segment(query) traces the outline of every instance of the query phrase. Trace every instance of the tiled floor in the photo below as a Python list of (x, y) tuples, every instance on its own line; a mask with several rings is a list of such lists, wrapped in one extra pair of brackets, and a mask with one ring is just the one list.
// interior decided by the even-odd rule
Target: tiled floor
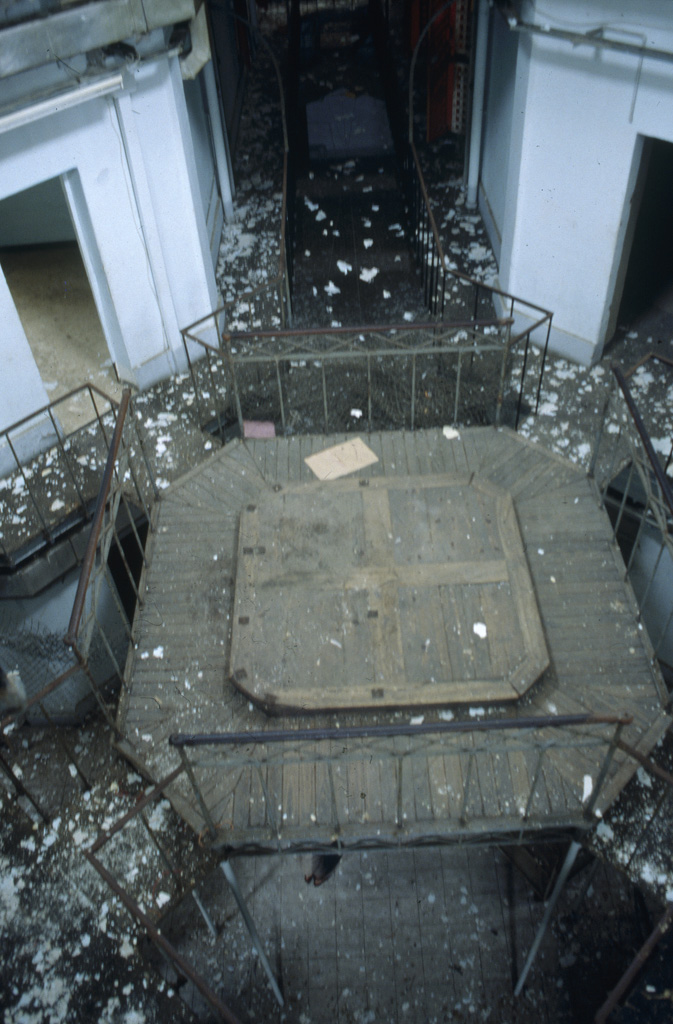
[(217, 943), (210, 940), (199, 917), (183, 908), (165, 925), (166, 934), (191, 956), (207, 978), (218, 964), (223, 973), (220, 994), (243, 1019), (327, 1024), (353, 1022), (386, 1022), (471, 1020), (570, 1022), (567, 993), (558, 982), (558, 951), (554, 934), (548, 932), (522, 997), (514, 1002), (512, 988), (543, 912), (528, 886), (501, 852), (492, 848), (446, 848), (409, 851), (365, 852), (345, 856), (333, 877), (317, 889), (304, 883), (309, 857), (263, 857), (232, 862), (282, 986), (287, 1005), (280, 1013), (255, 957), (249, 954), (249, 942), (221, 874), (217, 871), (199, 892), (215, 921), (223, 927)]

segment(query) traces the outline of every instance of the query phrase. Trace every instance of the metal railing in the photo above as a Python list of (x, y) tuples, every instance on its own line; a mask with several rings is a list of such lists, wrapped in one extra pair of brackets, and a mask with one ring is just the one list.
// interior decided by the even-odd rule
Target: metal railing
[[(234, 848), (248, 852), (298, 852), (332, 847), (359, 849), (455, 841), (477, 831), (483, 838), (510, 833), (520, 842), (525, 834), (551, 829), (590, 827), (624, 728), (633, 720), (627, 715), (596, 715), (589, 713), (578, 715), (406, 724), (279, 729), (209, 734), (177, 734), (170, 737), (169, 744), (179, 752), (202, 823), (214, 849)], [(408, 820), (406, 802), (413, 791), (413, 761), (432, 758), (457, 758), (462, 777), (461, 791), (442, 829), (432, 816), (417, 825)], [(377, 762), (385, 766), (393, 820), (381, 822), (349, 810), (340, 793), (343, 769)], [(311, 813), (310, 820), (288, 821), (282, 793), (271, 790), (268, 776), (288, 767), (308, 767), (316, 774), (315, 787), (330, 795), (321, 810), (324, 820)], [(552, 770), (555, 756), (570, 751), (578, 762), (599, 766), (589, 794), (575, 789), (571, 780), (564, 778), (565, 793), (572, 794), (573, 807), (551, 811), (536, 805), (544, 770)], [(523, 758), (521, 786), (506, 814), (489, 815), (477, 799), (479, 775), (500, 758)], [(236, 789), (243, 772), (250, 772), (250, 786), (260, 793), (263, 811), (256, 827), (241, 826), (236, 833), (232, 822), (226, 818), (227, 803), (212, 782), (230, 772)], [(588, 760), (600, 750), (598, 760)]]
[[(28, 678), (24, 665), (20, 665), (29, 700), (22, 708), (4, 716), (0, 724), (2, 731), (14, 721), (23, 720), (34, 706), (48, 723), (54, 722), (54, 711), (50, 709), (50, 696), (65, 685), (92, 694), (112, 729), (116, 728), (104, 694), (123, 683), (123, 667), (131, 635), (132, 603), (140, 600), (136, 573), (131, 563), (145, 563), (144, 545), (139, 524), (144, 518), (152, 529), (150, 512), (157, 490), (135, 417), (128, 414), (131, 407), (130, 391), (126, 390), (111, 422), (103, 424), (102, 419), (96, 424), (105, 434), (109, 446), (102, 483), (100, 479), (91, 531), (81, 566), (79, 580), (65, 639), (66, 648), (57, 661), (59, 671), (44, 685), (38, 668), (33, 667), (34, 678)], [(113, 543), (116, 548), (122, 574), (132, 600), (124, 603), (109, 568), (108, 560)], [(86, 787), (88, 781), (73, 750), (66, 746), (66, 752)], [(66, 742), (56, 729), (61, 746)]]
[[(664, 877), (671, 875), (670, 853), (673, 842), (673, 820), (671, 816), (671, 805), (673, 797), (673, 775), (620, 738), (618, 746), (639, 764), (649, 777), (647, 789), (647, 805), (644, 809), (645, 821), (634, 837), (621, 836), (619, 842), (623, 849), (628, 852), (628, 858), (617, 865), (636, 885), (643, 879), (643, 869), (647, 868), (652, 882), (652, 874), (662, 872)], [(609, 994), (594, 1017), (595, 1024), (604, 1024), (630, 987), (659, 942), (673, 922), (673, 902), (667, 894), (667, 906), (661, 918), (621, 978)]]
[[(65, 641), (90, 682), (92, 690), (109, 724), (116, 732), (116, 726), (101, 692), (99, 681), (114, 679), (123, 687), (125, 654), (132, 639), (132, 617), (122, 603), (117, 586), (111, 575), (108, 560), (112, 544), (116, 546), (135, 604), (142, 605), (141, 595), (118, 531), (121, 511), (133, 537), (136, 557), (146, 566), (145, 550), (136, 523), (139, 512), (151, 528), (151, 506), (159, 494), (134, 416), (127, 416), (131, 405), (131, 393), (127, 388), (123, 393), (106, 463)], [(134, 441), (139, 442), (139, 451), (134, 450)]]
[[(504, 423), (503, 410), (508, 411), (513, 426), (518, 427), (527, 377), (519, 374), (512, 390), (509, 373), (515, 355), (525, 363), (525, 340), (511, 335), (509, 318), (446, 323), (436, 322), (295, 330), (221, 333), (213, 344), (182, 332), (195, 392), (199, 425), (225, 440), (233, 427), (243, 435), (245, 420), (272, 420), (282, 433), (326, 433), (360, 429), (413, 429), (459, 423), (483, 425)], [(190, 352), (190, 344), (198, 344), (206, 357), (196, 363)]]
[(444, 320), (454, 304), (474, 319), (497, 315), (509, 321), (512, 345), (522, 349), (521, 372), (522, 382), (526, 374), (530, 343), (532, 338), (542, 347), (542, 360), (535, 402), (535, 413), (539, 406), (541, 384), (547, 356), (553, 315), (550, 311), (460, 271), (457, 265), (445, 255), (414, 138), (414, 72), (419, 53), (431, 24), (452, 5), (448, 2), (435, 11), (420, 34), (412, 57), (408, 81), (407, 126), (403, 125), (397, 69), (392, 64), (387, 36), (387, 22), (381, 7), (381, 0), (373, 0), (375, 35), (389, 118), (400, 165), (410, 228), (415, 253), (421, 272), (425, 303), (433, 316)]
[[(154, 833), (145, 812), (163, 796), (166, 790), (176, 779), (183, 769), (178, 768), (138, 800), (133, 808), (99, 836), (88, 849), (83, 849), (84, 856), (139, 925), (143, 927), (150, 939), (173, 966), (179, 977), (190, 982), (208, 1004), (218, 1020), (231, 1024), (240, 1024), (239, 1019), (210, 987), (203, 978), (167, 939), (162, 932), (156, 918), (141, 905), (147, 902), (143, 899), (139, 902), (119, 881), (109, 866), (103, 863), (102, 856), (107, 845), (122, 835), (125, 829), (132, 826), (140, 819), (145, 833), (135, 840), (141, 842), (148, 837), (168, 869), (171, 880), (169, 885), (173, 891), (170, 906), (174, 905), (190, 891), (195, 894), (194, 882), (186, 886), (183, 875), (169, 857)], [(214, 932), (214, 927), (199, 899), (195, 896), (196, 902), (210, 929)], [(193, 863), (190, 874), (193, 879)]]
[(601, 501), (610, 514), (614, 538), (620, 543), (625, 563), (625, 576), (631, 583), (638, 605), (638, 618), (646, 625), (655, 656), (668, 672), (673, 673), (673, 487), (655, 450), (624, 373), (618, 366), (612, 366), (612, 387), (605, 402), (589, 469), (599, 489)]
[(75, 528), (90, 519), (99, 483), (99, 465), (104, 460), (114, 425), (118, 404), (93, 384), (86, 384), (71, 391), (0, 432), (0, 568), (14, 569), (46, 544), (53, 545)]
[[(292, 299), (291, 290), (295, 216), (295, 185), (294, 164), (290, 150), (285, 101), (281, 72), (276, 58), (269, 44), (261, 33), (247, 20), (235, 15), (235, 19), (254, 33), (255, 41), (263, 46), (272, 63), (277, 82), (283, 141), (282, 188), (279, 253), (277, 270), (274, 276), (258, 286), (244, 290), (233, 300), (218, 307), (210, 313), (182, 329), (183, 342), (194, 341), (204, 344), (214, 344), (222, 329), (229, 329), (234, 322), (240, 329), (252, 329), (262, 313), (270, 323), (273, 315), (278, 315), (282, 328), (290, 323), (292, 316)], [(202, 354), (197, 349), (192, 355)]]

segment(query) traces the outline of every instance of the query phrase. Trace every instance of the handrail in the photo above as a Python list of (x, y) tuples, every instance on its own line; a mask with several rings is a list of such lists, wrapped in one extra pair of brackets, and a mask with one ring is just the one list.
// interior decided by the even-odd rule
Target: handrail
[(112, 482), (116, 460), (121, 442), (124, 424), (131, 397), (131, 390), (127, 387), (123, 392), (117, 415), (117, 418), (93, 518), (92, 527), (84, 557), (65, 641), (66, 645), (71, 647), (75, 644), (90, 578), (93, 567), (101, 529)]
[(618, 365), (613, 364), (611, 369), (624, 398), (641, 441), (656, 478), (663, 498), (673, 515), (673, 490), (661, 465), (654, 449), (647, 430), (634, 400), (623, 372)]
[(607, 724), (627, 727), (634, 720), (629, 714), (596, 714), (589, 712), (583, 714), (552, 716), (529, 716), (516, 719), (509, 718), (478, 721), (459, 721), (411, 724), (407, 723), (398, 724), (290, 729), (253, 730), (233, 733), (191, 734), (180, 733), (171, 735), (168, 740), (171, 746), (178, 748), (214, 745), (258, 744), (295, 741), (316, 742), (327, 740), (335, 740), (423, 735), (435, 733), (462, 733), (559, 728), (577, 725)]
[(94, 392), (115, 408), (119, 404), (110, 396), (91, 382), (87, 383), (74, 388), (7, 427), (0, 431), (0, 439), (11, 431), (18, 429), (32, 420), (44, 414), (48, 414), (55, 406), (64, 402), (73, 397), (80, 392), (85, 391)]

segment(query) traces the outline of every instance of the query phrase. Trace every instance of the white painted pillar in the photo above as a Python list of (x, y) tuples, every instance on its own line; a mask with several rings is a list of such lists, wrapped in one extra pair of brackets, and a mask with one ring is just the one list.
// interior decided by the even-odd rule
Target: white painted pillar
[(234, 216), (233, 203), (234, 191), (232, 166), (225, 125), (223, 121), (215, 77), (212, 57), (204, 67), (203, 72), (208, 110), (214, 147), (220, 192), (226, 221), (231, 222)]
[(466, 207), (473, 210), (477, 205), (479, 178), (481, 159), (481, 145), (483, 125), (485, 88), (487, 65), (488, 34), (490, 13), (488, 0), (479, 0), (476, 42), (473, 96), (470, 141)]

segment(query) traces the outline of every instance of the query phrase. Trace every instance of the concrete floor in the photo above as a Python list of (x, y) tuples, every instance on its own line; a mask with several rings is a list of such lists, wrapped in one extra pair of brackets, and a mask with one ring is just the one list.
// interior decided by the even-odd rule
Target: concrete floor
[[(122, 390), (115, 373), (79, 248), (75, 241), (58, 244), (7, 249), (0, 251), (0, 262), (50, 401), (59, 398), (72, 388), (89, 381), (118, 401)], [(70, 402), (60, 408), (61, 422), (68, 433), (88, 422), (91, 410), (88, 402), (83, 397), (79, 404)]]

